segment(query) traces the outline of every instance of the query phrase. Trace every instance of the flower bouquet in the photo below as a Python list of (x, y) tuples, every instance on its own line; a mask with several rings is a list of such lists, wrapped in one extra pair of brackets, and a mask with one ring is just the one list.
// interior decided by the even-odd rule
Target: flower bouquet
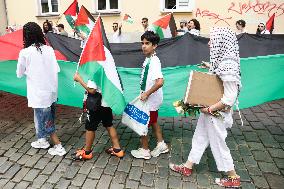
[[(182, 114), (184, 114), (185, 117), (187, 113), (190, 116), (195, 116), (200, 113), (200, 109), (205, 107), (200, 106), (196, 106), (184, 103), (184, 101), (182, 100), (178, 100), (180, 101), (175, 101), (173, 104), (173, 105), (175, 108), (177, 112), (177, 113)], [(223, 120), (224, 119), (221, 113), (219, 112), (221, 111), (215, 111), (213, 112), (207, 112), (210, 114), (215, 117)]]

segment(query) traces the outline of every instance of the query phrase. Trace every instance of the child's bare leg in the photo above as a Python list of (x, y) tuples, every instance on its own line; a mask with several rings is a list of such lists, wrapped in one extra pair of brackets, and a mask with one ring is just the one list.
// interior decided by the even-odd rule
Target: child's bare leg
[(183, 165), (186, 167), (190, 169), (192, 169), (194, 164), (193, 162), (187, 160), (187, 162)]
[(55, 132), (51, 134), (50, 137), (54, 145), (60, 144), (61, 143), (58, 137)]
[(91, 151), (94, 139), (95, 139), (95, 132), (93, 131), (88, 131), (87, 129), (86, 134), (86, 139), (85, 150), (87, 151)]
[(227, 175), (233, 177), (238, 176), (235, 170), (232, 170), (227, 172), (229, 174)]
[(148, 136), (141, 136), (141, 140), (142, 148), (146, 150), (150, 149), (149, 148), (148, 141)]
[(120, 149), (119, 139), (115, 128), (111, 126), (112, 127), (107, 127), (107, 130), (109, 134), (110, 138), (112, 142), (113, 147), (116, 149)]
[(163, 140), (163, 138), (161, 128), (158, 124), (157, 122), (155, 123), (153, 123), (152, 127), (154, 131), (155, 135), (157, 139), (157, 142), (162, 142)]

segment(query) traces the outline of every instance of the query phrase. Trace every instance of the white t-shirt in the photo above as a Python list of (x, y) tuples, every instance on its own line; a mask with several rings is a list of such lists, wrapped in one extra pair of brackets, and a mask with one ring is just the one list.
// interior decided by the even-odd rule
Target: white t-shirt
[(267, 30), (264, 30), (260, 33), (263, 34), (269, 34), (271, 33)]
[[(88, 80), (87, 85), (88, 88), (96, 89), (97, 91), (97, 92), (101, 93), (101, 91), (97, 86), (95, 82), (91, 80)], [(104, 98), (102, 95), (102, 99), (101, 106), (105, 107), (109, 107), (105, 101), (104, 102)]]
[(112, 43), (121, 43), (121, 35), (119, 35), (119, 30), (117, 30), (117, 31), (113, 33), (112, 38)]
[(34, 108), (45, 108), (50, 107), (52, 103), (57, 101), (58, 83), (58, 72), (60, 72), (60, 69), (56, 59), (54, 51), (51, 47), (44, 45), (40, 47), (41, 53), (34, 45), (30, 46), (21, 50), (19, 55), (16, 73), (18, 78), (26, 76), (27, 88), (27, 92), (28, 106)]
[[(149, 58), (151, 59), (150, 62), (146, 84), (145, 91), (147, 91), (155, 84), (156, 80), (156, 79), (163, 78), (163, 75), (161, 69), (161, 63), (159, 59), (156, 55), (153, 55)], [(163, 94), (162, 87), (155, 92), (150, 95), (147, 100), (148, 106), (149, 104), (150, 111), (157, 111), (160, 107), (162, 105), (163, 99)], [(140, 84), (142, 83), (143, 75), (144, 77), (145, 68), (149, 60), (149, 59), (147, 56), (143, 64), (143, 69), (142, 71)]]
[(191, 34), (198, 36), (200, 36), (200, 31), (196, 29), (190, 29), (188, 32)]

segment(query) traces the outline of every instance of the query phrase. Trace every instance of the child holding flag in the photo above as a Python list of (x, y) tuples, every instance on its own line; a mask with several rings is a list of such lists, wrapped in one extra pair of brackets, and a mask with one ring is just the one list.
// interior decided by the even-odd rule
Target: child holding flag
[(150, 117), (149, 126), (152, 126), (153, 128), (158, 142), (156, 148), (150, 152), (148, 144), (148, 136), (141, 136), (142, 147), (137, 150), (132, 150), (131, 153), (135, 158), (150, 159), (151, 156), (156, 157), (163, 153), (167, 153), (169, 150), (167, 144), (164, 142), (161, 129), (158, 123), (158, 111), (162, 103), (163, 99), (163, 94), (162, 87), (164, 82), (163, 75), (161, 69), (161, 64), (159, 59), (156, 55), (155, 50), (156, 49), (160, 39), (158, 35), (151, 31), (147, 31), (141, 36), (142, 50), (146, 58), (143, 64), (143, 68), (141, 78), (141, 94), (140, 101), (147, 101), (150, 109)]
[[(112, 110), (106, 103), (101, 96), (101, 92), (94, 81), (90, 80), (86, 83), (85, 83), (77, 71), (74, 76), (74, 81), (79, 82), (86, 90), (87, 95), (85, 99), (90, 97), (95, 94), (101, 97), (95, 97), (99, 102), (99, 106), (93, 109), (88, 107), (83, 107), (87, 113), (87, 117), (85, 125), (86, 133), (85, 146), (81, 149), (77, 150), (74, 157), (75, 160), (88, 160), (93, 158), (92, 150), (92, 145), (95, 138), (95, 132), (97, 129), (100, 122), (102, 122), (103, 125), (107, 130), (111, 139), (113, 146), (108, 149), (106, 149), (106, 153), (122, 158), (124, 155), (124, 151), (120, 147), (118, 136), (115, 128), (114, 128), (112, 123), (113, 119)], [(84, 106), (87, 104), (84, 102)]]

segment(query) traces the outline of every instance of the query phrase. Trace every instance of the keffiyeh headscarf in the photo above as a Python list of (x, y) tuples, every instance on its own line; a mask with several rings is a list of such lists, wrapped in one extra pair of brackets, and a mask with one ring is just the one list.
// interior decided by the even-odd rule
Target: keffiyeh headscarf
[(209, 72), (216, 74), (223, 79), (232, 81), (236, 81), (240, 84), (240, 75), (241, 77), (240, 69), (240, 65), (239, 48), (237, 39), (235, 34), (231, 29), (224, 27), (218, 27), (216, 28), (212, 28), (210, 31), (210, 63), (211, 63), (210, 67)]

